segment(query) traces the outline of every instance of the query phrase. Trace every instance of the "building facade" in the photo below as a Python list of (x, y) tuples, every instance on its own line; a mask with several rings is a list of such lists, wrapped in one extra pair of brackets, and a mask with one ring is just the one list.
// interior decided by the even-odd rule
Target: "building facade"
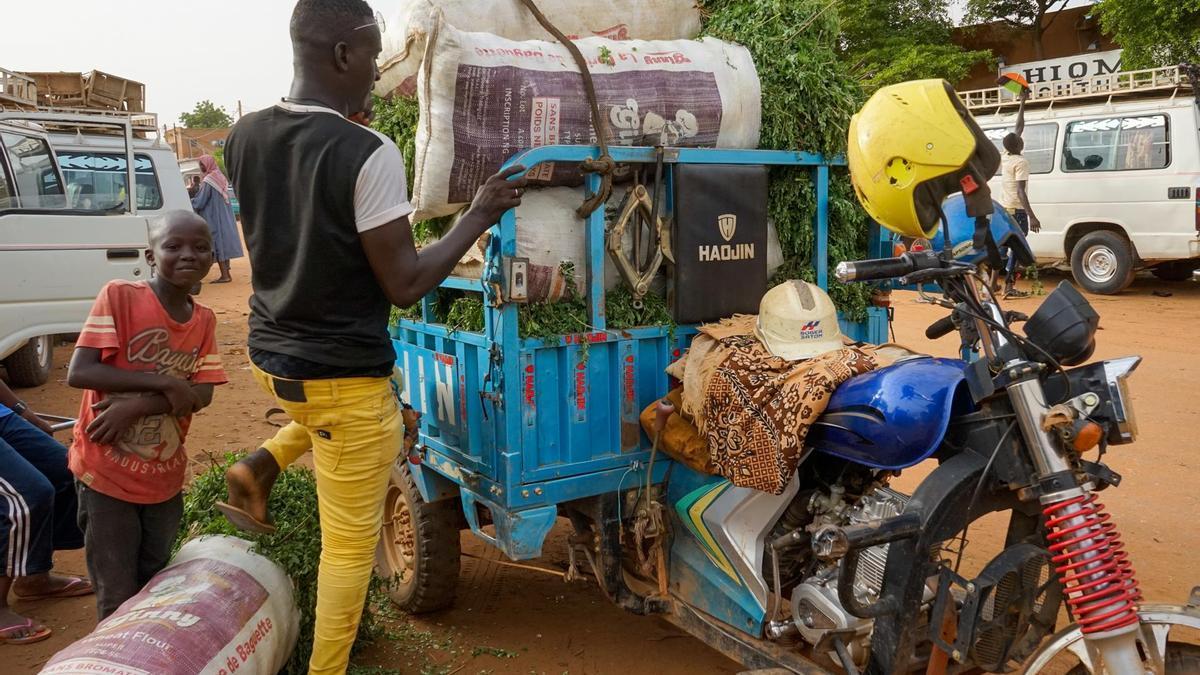
[(955, 83), (959, 91), (995, 87), (997, 75), (1003, 72), (1021, 72), (1033, 84), (1090, 77), (1119, 70), (1119, 47), (1101, 29), (1098, 18), (1093, 15), (1094, 6), (1081, 6), (1047, 14), (1042, 21), (1043, 32), (1040, 51), (1035, 43), (1033, 31), (1017, 29), (1003, 22), (962, 27), (955, 30), (952, 41), (968, 49), (990, 49), (996, 62), (978, 64), (963, 81)]
[(180, 160), (199, 157), (204, 155), (211, 154), (224, 147), (230, 128), (199, 128), (165, 127), (163, 133), (164, 140), (174, 151)]

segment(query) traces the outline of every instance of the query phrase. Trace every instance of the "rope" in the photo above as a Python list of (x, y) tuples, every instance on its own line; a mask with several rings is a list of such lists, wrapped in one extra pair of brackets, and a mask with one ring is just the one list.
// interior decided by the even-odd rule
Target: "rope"
[(616, 165), (609, 153), (606, 135), (606, 128), (600, 113), (592, 77), (585, 59), (577, 46), (552, 24), (536, 5), (534, 0), (522, 0), (522, 4), (530, 11), (542, 27), (567, 49), (575, 61), (583, 80), (585, 94), (590, 105), (592, 122), (600, 149), (599, 158), (584, 160), (580, 166), (585, 173), (599, 173), (601, 177), (601, 185), (597, 193), (586, 199), (576, 212), (580, 218), (586, 218), (608, 200), (611, 194), (613, 175)]

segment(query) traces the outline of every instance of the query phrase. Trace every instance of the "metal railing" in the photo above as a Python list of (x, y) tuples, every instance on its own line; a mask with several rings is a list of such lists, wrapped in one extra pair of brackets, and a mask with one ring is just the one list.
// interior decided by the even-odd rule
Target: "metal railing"
[[(1074, 80), (1067, 80), (1045, 83), (1032, 83), (1030, 95), (1027, 104), (1052, 104), (1062, 101), (1076, 102), (1089, 99), (1105, 99), (1117, 96), (1132, 96), (1156, 93), (1166, 94), (1181, 90), (1193, 90), (1194, 84), (1184, 67), (1170, 66), (1140, 70), (1116, 72)], [(1017, 96), (1001, 87), (957, 92), (968, 110), (1014, 106), (1019, 102)]]

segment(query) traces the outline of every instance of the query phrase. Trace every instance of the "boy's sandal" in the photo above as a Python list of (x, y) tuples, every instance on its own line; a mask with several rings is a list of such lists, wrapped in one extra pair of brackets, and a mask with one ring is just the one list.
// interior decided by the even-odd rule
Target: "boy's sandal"
[(30, 595), (25, 595), (18, 592), (14, 589), (13, 593), (16, 598), (23, 601), (34, 601), (47, 599), (79, 597), (94, 594), (94, 588), (90, 580), (84, 577), (72, 577), (68, 583), (57, 590), (45, 593)]
[(276, 532), (276, 528), (273, 524), (261, 522), (242, 509), (233, 506), (225, 502), (217, 501), (214, 507), (221, 513), (236, 527), (242, 531), (259, 534), (272, 534)]
[[(49, 638), (52, 634), (52, 630), (46, 626), (38, 624), (36, 628), (32, 619), (26, 619), (24, 623), (6, 627), (0, 629), (0, 644), (22, 645), (36, 643)], [(15, 633), (27, 631), (31, 629), (35, 629), (30, 634), (18, 636), (11, 636)]]

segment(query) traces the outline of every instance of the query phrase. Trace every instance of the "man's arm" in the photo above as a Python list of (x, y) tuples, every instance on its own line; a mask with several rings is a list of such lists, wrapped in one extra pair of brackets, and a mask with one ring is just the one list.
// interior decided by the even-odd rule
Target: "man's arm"
[(1022, 137), (1025, 124), (1025, 105), (1031, 91), (1027, 88), (1022, 90), (1019, 99), (1019, 105), (1016, 124), (1014, 132), (1018, 137)]
[(1030, 230), (1035, 233), (1040, 231), (1040, 222), (1034, 213), (1030, 204), (1027, 194), (1027, 188), (1028, 180), (1017, 180), (1017, 191), (1020, 202), (1028, 217)]
[[(0, 379), (0, 405), (4, 405), (15, 412), (25, 403)], [(52, 430), (49, 424), (36, 415), (32, 410), (27, 407), (20, 414), (22, 418), (34, 425), (47, 434), (51, 434)]]
[(378, 283), (391, 303), (399, 307), (412, 306), (445, 279), (462, 256), (504, 212), (520, 204), (520, 193), (528, 182), (524, 176), (510, 179), (526, 171), (523, 166), (514, 166), (490, 177), (478, 191), (469, 209), (446, 235), (436, 242), (417, 251), (408, 215), (360, 233), (360, 240)]

